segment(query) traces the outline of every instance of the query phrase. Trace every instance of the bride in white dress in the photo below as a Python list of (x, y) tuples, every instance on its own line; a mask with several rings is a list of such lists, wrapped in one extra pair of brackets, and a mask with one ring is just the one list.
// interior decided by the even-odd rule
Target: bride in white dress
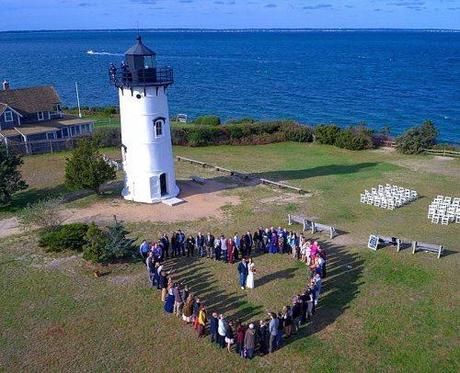
[(254, 287), (254, 276), (256, 271), (255, 269), (255, 265), (252, 259), (253, 258), (249, 258), (248, 267), (248, 274), (246, 282), (246, 287), (250, 289), (253, 289)]

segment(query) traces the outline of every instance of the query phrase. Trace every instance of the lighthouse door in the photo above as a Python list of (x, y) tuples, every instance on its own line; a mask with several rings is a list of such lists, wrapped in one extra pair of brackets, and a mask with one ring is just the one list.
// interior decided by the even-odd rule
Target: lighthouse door
[(164, 173), (163, 172), (160, 176), (160, 186), (161, 196), (163, 196), (167, 194), (167, 189), (166, 174)]

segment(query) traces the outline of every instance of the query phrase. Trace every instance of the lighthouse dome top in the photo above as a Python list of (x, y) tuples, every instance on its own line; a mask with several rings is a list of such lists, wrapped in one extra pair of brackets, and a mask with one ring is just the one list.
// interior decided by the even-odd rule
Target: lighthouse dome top
[(156, 54), (154, 51), (147, 47), (143, 44), (142, 39), (140, 35), (138, 35), (136, 39), (136, 43), (125, 52), (125, 55), (140, 56), (155, 56)]

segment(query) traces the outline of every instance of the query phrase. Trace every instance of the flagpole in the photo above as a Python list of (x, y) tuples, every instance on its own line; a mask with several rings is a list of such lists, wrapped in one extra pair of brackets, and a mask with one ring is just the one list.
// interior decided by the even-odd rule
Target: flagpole
[(81, 110), (80, 105), (79, 92), (78, 88), (78, 84), (79, 83), (75, 82), (75, 86), (76, 94), (78, 109), (78, 114), (79, 118), (82, 118)]

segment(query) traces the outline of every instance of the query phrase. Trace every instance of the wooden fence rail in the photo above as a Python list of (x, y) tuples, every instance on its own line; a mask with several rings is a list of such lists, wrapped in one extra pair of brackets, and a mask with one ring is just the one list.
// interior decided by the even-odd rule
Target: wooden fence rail
[(460, 152), (450, 150), (442, 149), (424, 149), (424, 152), (429, 155), (434, 155), (452, 157), (460, 157)]
[(217, 171), (224, 172), (242, 179), (248, 179), (252, 178), (257, 179), (263, 184), (273, 185), (278, 187), (295, 191), (301, 194), (308, 193), (300, 188), (292, 186), (282, 183), (266, 179), (254, 177), (250, 174), (230, 169), (215, 165), (213, 165), (200, 161), (185, 157), (181, 156), (176, 156), (177, 161), (183, 161), (202, 166), (203, 167), (207, 167), (215, 169)]

